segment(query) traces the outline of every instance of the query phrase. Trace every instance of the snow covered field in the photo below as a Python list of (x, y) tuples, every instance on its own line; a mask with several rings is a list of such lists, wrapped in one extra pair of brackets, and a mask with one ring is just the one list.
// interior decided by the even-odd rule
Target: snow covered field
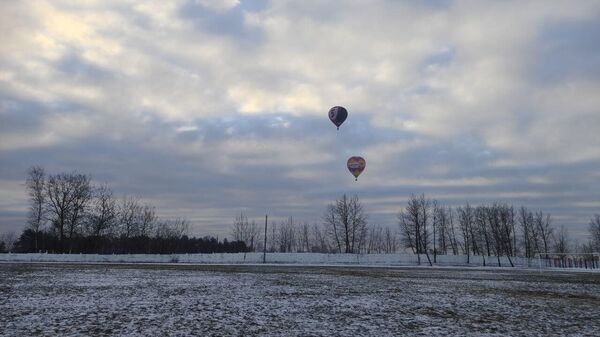
[(305, 266), (189, 265), (109, 265), (0, 263), (0, 336), (335, 336), (428, 336), (433, 335), (542, 336), (597, 336), (600, 329), (600, 274), (512, 270), (482, 270), (447, 268), (378, 268)]

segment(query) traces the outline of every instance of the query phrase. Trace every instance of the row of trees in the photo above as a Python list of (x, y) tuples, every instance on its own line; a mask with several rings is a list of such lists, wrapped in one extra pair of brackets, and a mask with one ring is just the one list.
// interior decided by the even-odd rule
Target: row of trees
[[(70, 240), (71, 253), (93, 254), (167, 254), (202, 253), (227, 253), (246, 252), (248, 247), (242, 242), (225, 240), (220, 241), (216, 238), (208, 236), (200, 238), (184, 236), (138, 236), (134, 237), (116, 236), (93, 236), (79, 235)], [(34, 247), (36, 234), (30, 229), (26, 229), (15, 243), (12, 252), (36, 252)], [(48, 231), (43, 231), (37, 235), (38, 242), (44, 248), (43, 252), (57, 252), (60, 246), (58, 236)]]
[[(533, 257), (538, 254), (600, 251), (600, 215), (595, 215), (589, 224), (590, 240), (583, 245), (573, 244), (565, 227), (554, 228), (551, 216), (542, 212), (500, 203), (475, 206), (468, 204), (457, 207), (444, 206), (422, 195), (410, 197), (406, 206), (397, 215), (398, 223), (393, 228), (369, 224), (363, 207), (357, 196), (349, 197), (344, 195), (327, 206), (320, 223), (299, 222), (292, 217), (269, 224), (265, 250), (272, 252), (383, 253), (393, 253), (403, 249), (435, 259), (441, 254)], [(233, 242), (221, 241), (210, 237), (188, 238), (189, 224), (185, 219), (166, 220), (156, 217), (156, 208), (134, 197), (116, 198), (107, 185), (93, 186), (90, 176), (74, 172), (47, 175), (42, 167), (32, 167), (28, 172), (26, 183), (29, 200), (27, 227), (20, 237), (8, 232), (0, 240), (0, 251), (10, 250), (28, 252), (145, 253), (263, 251), (264, 247), (264, 228), (242, 214), (236, 218), (231, 229)]]
[[(310, 224), (306, 222), (296, 222), (292, 216), (280, 222), (271, 222), (268, 226), (266, 245), (266, 250), (270, 252), (323, 252), (354, 253), (366, 251), (381, 252), (380, 246), (375, 250), (376, 242), (367, 242), (367, 221), (361, 204), (356, 196), (349, 198), (345, 195), (328, 206), (323, 218), (324, 224)], [(247, 217), (243, 213), (235, 219), (231, 228), (231, 235), (234, 240), (245, 242), (250, 251), (262, 251), (264, 247), (264, 226), (258, 226), (255, 221), (249, 222)], [(395, 247), (387, 252), (396, 251)], [(384, 231), (379, 228), (378, 233)]]
[(94, 186), (89, 175), (77, 173), (61, 173), (53, 175), (47, 175), (42, 167), (32, 167), (28, 172), (26, 187), (29, 198), (29, 209), (26, 229), (12, 246), (12, 250), (21, 252), (92, 253), (186, 253), (209, 252), (238, 252), (248, 250), (243, 242), (219, 241), (213, 237), (197, 238), (188, 238), (189, 222), (184, 219), (161, 219), (157, 217), (155, 207), (143, 202), (138, 198), (128, 196), (118, 199), (107, 185)]
[(473, 207), (469, 203), (455, 208), (440, 206), (437, 201), (428, 199), (424, 195), (418, 196), (412, 195), (405, 209), (398, 214), (403, 245), (418, 254), (433, 254), (434, 262), (438, 254), (457, 254), (461, 253), (467, 255), (507, 256), (512, 263), (510, 258), (519, 255), (532, 258), (535, 254), (546, 254), (550, 252), (567, 253), (570, 249), (566, 230), (563, 226), (558, 232), (551, 226), (551, 216), (542, 212), (533, 212), (522, 206), (517, 210), (511, 205), (494, 203), (490, 205), (484, 205)]
[[(283, 221), (270, 223), (267, 235), (267, 251), (293, 252), (354, 253), (393, 253), (403, 249), (418, 254), (424, 254), (435, 262), (437, 255), (470, 255), (505, 256), (509, 258), (516, 256), (533, 257), (538, 254), (600, 251), (600, 216), (596, 215), (590, 224), (590, 233), (593, 239), (583, 245), (574, 244), (569, 238), (566, 228), (553, 226), (551, 216), (540, 211), (533, 211), (523, 206), (516, 208), (512, 205), (497, 203), (475, 206), (468, 204), (457, 207), (443, 206), (423, 195), (410, 197), (406, 207), (397, 214), (398, 226), (395, 230), (389, 227), (368, 224), (366, 215), (358, 198), (343, 196), (327, 206), (320, 225), (294, 221), (291, 217)], [(250, 251), (263, 251), (264, 228), (242, 214), (235, 218), (231, 230), (232, 239), (245, 242)]]

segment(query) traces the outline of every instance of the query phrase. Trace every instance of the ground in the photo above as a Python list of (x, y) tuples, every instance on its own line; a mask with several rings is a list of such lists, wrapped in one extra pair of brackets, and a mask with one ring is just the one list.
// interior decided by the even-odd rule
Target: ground
[(498, 269), (490, 270), (446, 268), (373, 268), (357, 267), (136, 265), (26, 264), (2, 263), (0, 267), (0, 328), (0, 336), (444, 336), (452, 335), (503, 336), (597, 336), (600, 329), (600, 274)]

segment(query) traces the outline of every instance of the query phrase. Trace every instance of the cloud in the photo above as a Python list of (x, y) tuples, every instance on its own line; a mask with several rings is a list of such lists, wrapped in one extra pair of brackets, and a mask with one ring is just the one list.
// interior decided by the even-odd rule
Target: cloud
[[(410, 193), (425, 192), (448, 203), (504, 201), (542, 207), (581, 234), (600, 197), (596, 192), (600, 152), (598, 148), (599, 102), (598, 3), (594, 1), (564, 2), (377, 2), (261, 1), (177, 1), (149, 3), (133, 1), (48, 1), (0, 3), (0, 161), (0, 177), (17, 196), (26, 168), (34, 164), (44, 164), (52, 172), (75, 169), (93, 174), (96, 180), (109, 182), (119, 193), (139, 195), (157, 204), (165, 215), (189, 216), (199, 233), (205, 229), (224, 234), (231, 217), (242, 208), (255, 217), (269, 211), (275, 218), (293, 215), (317, 222), (326, 203), (343, 193), (357, 193), (366, 201), (372, 222), (393, 225), (395, 214)], [(18, 226), (16, 212), (23, 214), (27, 205), (22, 200), (6, 207), (11, 193), (1, 195), (0, 226)], [(345, 160), (355, 154), (367, 158), (367, 169), (356, 184), (345, 170)], [(325, 117), (328, 109), (337, 104), (348, 108), (351, 116), (338, 133)]]

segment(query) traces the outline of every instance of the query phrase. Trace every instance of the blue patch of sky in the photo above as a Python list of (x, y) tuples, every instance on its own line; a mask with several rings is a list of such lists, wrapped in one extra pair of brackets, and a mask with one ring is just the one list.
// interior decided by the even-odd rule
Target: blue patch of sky
[(447, 47), (435, 53), (429, 55), (423, 59), (419, 67), (420, 71), (425, 71), (430, 68), (435, 66), (436, 67), (441, 67), (448, 66), (455, 59), (456, 53), (455, 48)]
[(405, 94), (410, 95), (415, 95), (419, 96), (431, 94), (435, 91), (434, 90), (431, 86), (427, 85), (416, 85), (416, 86), (408, 88), (405, 93)]
[(255, 4), (243, 2), (239, 5), (227, 10), (217, 11), (204, 6), (194, 1), (187, 1), (180, 9), (180, 15), (185, 19), (192, 21), (196, 28), (204, 32), (225, 36), (239, 40), (255, 43), (260, 42), (263, 37), (262, 31), (255, 27), (249, 27), (244, 24), (244, 12), (259, 10), (265, 6), (260, 1)]
[(57, 69), (68, 74), (80, 77), (87, 77), (95, 79), (104, 79), (112, 77), (112, 73), (110, 71), (92, 63), (84, 60), (76, 51), (71, 51), (61, 58), (56, 64)]
[(359, 114), (351, 115), (338, 131), (329, 120), (325, 112), (322, 117), (308, 116), (292, 116), (280, 114), (270, 114), (254, 116), (239, 115), (234, 117), (224, 117), (205, 119), (199, 119), (190, 124), (172, 125), (173, 129), (183, 128), (183, 132), (179, 132), (181, 141), (193, 141), (199, 138), (208, 141), (218, 142), (224, 139), (237, 138), (278, 139), (293, 139), (298, 140), (320, 138), (334, 142), (336, 147), (344, 149), (359, 149), (375, 143), (412, 139), (413, 135), (407, 132), (389, 128), (377, 128), (372, 125), (368, 116)]
[(5, 129), (8, 127), (14, 127), (30, 125), (32, 121), (35, 121), (41, 111), (47, 110), (46, 106), (39, 102), (31, 100), (24, 100), (8, 95), (0, 94), (0, 116), (2, 116), (2, 123), (0, 123), (0, 129)]
[(258, 12), (262, 11), (267, 8), (270, 2), (271, 1), (265, 0), (241, 0), (237, 7), (243, 10), (250, 12)]
[(428, 8), (432, 8), (441, 10), (442, 9), (447, 9), (451, 5), (453, 1), (451, 0), (425, 0), (423, 1), (414, 1), (417, 3)]
[(598, 78), (600, 74), (600, 18), (596, 16), (593, 20), (583, 21), (558, 21), (547, 22), (542, 26), (535, 45), (536, 50), (532, 59), (535, 78), (542, 82), (553, 81), (561, 81), (574, 77), (589, 77)]
[[(408, 150), (402, 154), (402, 156), (396, 159), (397, 163), (392, 166), (402, 167), (410, 176), (441, 176), (449, 178), (478, 177), (483, 175), (487, 169), (489, 162), (494, 159), (495, 154), (486, 146), (482, 139), (472, 134), (464, 134), (454, 138), (448, 142), (437, 142)], [(448, 169), (442, 173), (431, 173), (430, 168), (441, 167)], [(419, 167), (419, 170), (414, 170), (414, 167)]]
[(75, 103), (60, 100), (50, 103), (43, 103), (32, 100), (25, 100), (17, 98), (13, 96), (8, 96), (0, 93), (0, 114), (2, 121), (0, 124), (0, 131), (16, 131), (14, 130), (24, 131), (33, 129), (41, 124), (41, 120), (50, 114), (57, 112), (66, 113), (77, 111), (83, 107)]

